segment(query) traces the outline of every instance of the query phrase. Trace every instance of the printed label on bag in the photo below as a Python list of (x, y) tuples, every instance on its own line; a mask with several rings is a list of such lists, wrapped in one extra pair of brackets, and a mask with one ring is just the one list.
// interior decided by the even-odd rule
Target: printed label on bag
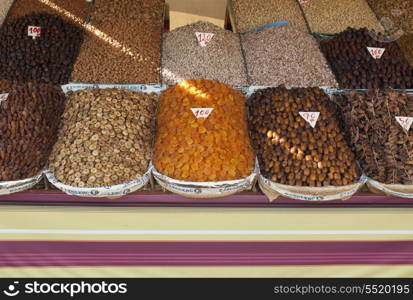
[(206, 47), (212, 39), (214, 35), (213, 33), (207, 33), (197, 32), (195, 33), (199, 44), (202, 47)]
[(368, 47), (367, 48), (368, 51), (374, 59), (380, 59), (385, 51), (385, 48)]
[(196, 118), (208, 118), (211, 113), (214, 109), (215, 108), (191, 108), (191, 110)]
[(3, 93), (5, 94), (0, 94), (0, 107), (4, 101), (6, 101), (9, 95), (8, 93)]
[(299, 112), (300, 115), (305, 121), (309, 123), (312, 128), (315, 128), (317, 122), (320, 114), (320, 112)]
[(409, 117), (395, 116), (396, 120), (402, 127), (404, 129), (408, 132), (413, 122), (413, 117)]
[(28, 36), (31, 36), (34, 40), (36, 37), (40, 37), (41, 33), (41, 27), (35, 26), (28, 26)]

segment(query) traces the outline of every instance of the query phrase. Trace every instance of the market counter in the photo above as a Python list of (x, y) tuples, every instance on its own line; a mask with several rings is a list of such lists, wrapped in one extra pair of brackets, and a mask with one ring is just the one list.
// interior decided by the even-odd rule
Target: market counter
[[(269, 204), (262, 195), (247, 193), (216, 200), (202, 200), (196, 205), (205, 207), (175, 207), (180, 206), (193, 206), (194, 201), (170, 194), (138, 193), (116, 200), (88, 200), (79, 206), (84, 199), (71, 197), (55, 192), (40, 192), (31, 194), (23, 193), (0, 197), (3, 205), (0, 209), (0, 276), (4, 277), (86, 277), (207, 277), (211, 276), (234, 277), (413, 277), (413, 210), (411, 200), (384, 197), (375, 195), (362, 195), (351, 198), (345, 205), (334, 202), (327, 204), (308, 203), (303, 207), (291, 200), (281, 199)], [(388, 205), (389, 200), (393, 207), (370, 207), (381, 205)], [(120, 206), (146, 206), (142, 207), (124, 207)]]

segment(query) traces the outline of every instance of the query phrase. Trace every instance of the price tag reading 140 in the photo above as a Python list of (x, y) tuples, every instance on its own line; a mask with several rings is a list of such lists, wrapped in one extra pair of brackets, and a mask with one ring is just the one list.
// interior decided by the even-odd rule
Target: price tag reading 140
[(41, 33), (41, 27), (35, 26), (28, 26), (28, 36), (30, 36), (34, 39), (36, 39), (36, 37), (40, 37)]
[(299, 112), (300, 115), (305, 121), (309, 123), (312, 128), (315, 128), (317, 122), (320, 114), (320, 112)]
[(211, 113), (214, 109), (215, 108), (191, 108), (191, 110), (196, 118), (208, 118)]
[(367, 48), (368, 51), (374, 59), (380, 59), (385, 51), (385, 48), (368, 47)]

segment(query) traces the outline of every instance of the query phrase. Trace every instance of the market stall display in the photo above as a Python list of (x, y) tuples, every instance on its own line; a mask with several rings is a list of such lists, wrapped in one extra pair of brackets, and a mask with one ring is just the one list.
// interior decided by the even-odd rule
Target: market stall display
[(232, 0), (231, 3), (232, 10), (235, 23), (233, 25), (238, 32), (244, 33), (277, 21), (288, 21), (291, 25), (304, 32), (309, 32), (306, 23), (299, 6), (296, 0)]
[[(7, 22), (12, 22), (17, 19), (26, 15), (34, 13), (45, 13), (57, 15), (67, 21), (71, 21), (80, 25), (85, 21), (87, 15), (89, 2), (85, 0), (69, 0), (71, 1), (63, 0), (15, 0), (13, 5), (8, 15)], [(1, 0), (4, 1), (9, 1), (7, 0)]]
[(80, 27), (68, 22), (57, 16), (44, 13), (34, 13), (19, 18), (10, 23), (4, 24), (0, 30), (0, 78), (9, 80), (22, 82), (35, 81), (50, 84), (63, 84), (68, 82), (83, 39), (83, 31)]
[(241, 36), (242, 46), (244, 50), (246, 60), (247, 70), (251, 85), (272, 86), (277, 86), (283, 84), (289, 87), (338, 86), (334, 76), (320, 50), (316, 40), (310, 34), (302, 32), (290, 26), (278, 26), (254, 33), (246, 34)]
[(12, 4), (13, 4), (14, 0), (4, 0), (0, 2), (0, 26), (2, 25), (5, 19)]
[[(205, 22), (198, 22), (193, 24), (180, 27), (168, 33), (165, 33), (163, 39), (162, 64), (162, 83), (175, 84), (183, 80), (194, 78), (199, 78), (215, 80), (231, 85), (238, 86), (248, 86), (247, 79), (243, 56), (240, 45), (240, 40), (238, 35), (230, 31), (221, 28), (211, 23)], [(208, 35), (208, 42), (206, 35)]]
[(200, 197), (208, 197), (221, 196), (237, 192), (251, 187), (255, 177), (254, 172), (255, 155), (251, 146), (247, 129), (245, 104), (246, 100), (240, 91), (234, 90), (225, 84), (214, 81), (197, 79), (184, 81), (164, 91), (161, 96), (157, 116), (157, 127), (153, 161), (155, 168), (154, 175), (158, 182), (167, 189), (189, 196)]
[[(335, 117), (335, 110), (327, 94), (319, 88), (300, 88), (288, 89), (281, 87), (259, 90), (250, 97), (248, 102), (249, 112), (249, 128), (251, 132), (252, 143), (256, 151), (260, 167), (261, 178), (260, 185), (264, 192), (273, 189), (273, 194), (281, 194), (300, 199), (321, 200), (325, 198), (329, 200), (343, 198), (355, 193), (360, 186), (359, 182), (360, 174), (354, 156)], [(326, 189), (313, 189), (304, 187), (322, 187)]]
[[(93, 196), (102, 196), (105, 192), (112, 195), (117, 194), (122, 195), (135, 190), (146, 184), (149, 179), (149, 163), (151, 159), (154, 130), (154, 114), (158, 98), (156, 94), (147, 94), (130, 90), (113, 88), (101, 89), (90, 88), (67, 93), (68, 99), (65, 111), (63, 115), (59, 136), (49, 160), (49, 172), (48, 177), (53, 184), (70, 194), (79, 194)], [(102, 192), (94, 192), (103, 187), (108, 187)]]
[(380, 183), (388, 185), (405, 185), (403, 192), (408, 193), (413, 197), (413, 142), (410, 131), (409, 119), (413, 114), (413, 95), (404, 92), (371, 90), (366, 92), (360, 92), (352, 91), (336, 95), (336, 102), (341, 107), (344, 124), (348, 132), (352, 147), (363, 170), (368, 177)]
[(50, 152), (55, 142), (61, 115), (63, 111), (65, 102), (65, 96), (60, 88), (35, 83), (21, 84), (12, 83), (1, 80), (0, 86), (0, 182), (22, 180), (37, 176), (46, 166)]
[(400, 88), (404, 89), (413, 87), (413, 69), (409, 64), (400, 48), (396, 42), (383, 42), (371, 35), (370, 31), (366, 29), (362, 29), (358, 30), (350, 28), (334, 37), (321, 42), (321, 48), (332, 68), (335, 74), (341, 88), (363, 89), (368, 88)]
[(141, 1), (125, 0), (120, 1), (102, 0), (94, 2), (90, 22), (86, 27), (86, 36), (74, 68), (72, 82), (117, 83), (160, 83), (161, 48), (161, 38), (163, 26), (164, 8), (164, 0), (145, 0)]
[(359, 29), (362, 28), (367, 28), (378, 32), (382, 30), (380, 24), (375, 15), (365, 0), (314, 0), (300, 3), (312, 32), (321, 33), (339, 33), (350, 27)]

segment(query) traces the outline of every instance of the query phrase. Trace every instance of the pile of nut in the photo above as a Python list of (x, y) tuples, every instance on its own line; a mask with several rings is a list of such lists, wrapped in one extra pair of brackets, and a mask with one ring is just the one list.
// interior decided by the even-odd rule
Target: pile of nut
[(69, 93), (58, 140), (53, 149), (49, 163), (50, 170), (60, 182), (68, 185), (81, 187), (108, 186), (124, 183), (140, 178), (147, 172), (150, 159), (154, 130), (154, 113), (157, 102), (157, 94), (146, 94), (129, 90), (117, 89), (96, 89), (90, 88)]
[(343, 120), (351, 141), (351, 145), (362, 168), (366, 175), (379, 182), (390, 184), (413, 184), (413, 135), (410, 128), (408, 132), (397, 122), (395, 117), (413, 117), (413, 97), (401, 92), (393, 91), (386, 91), (370, 90), (366, 93), (359, 93), (352, 91), (348, 94), (341, 94), (336, 96), (337, 103), (342, 109)]
[(10, 82), (0, 81), (0, 94), (8, 94), (7, 100), (0, 102), (0, 181), (8, 181), (26, 179), (37, 175), (46, 165), (51, 150), (56, 139), (60, 118), (64, 109), (65, 97), (61, 89), (45, 85), (32, 83), (24, 84), (11, 84)]
[(250, 175), (254, 168), (254, 154), (250, 142), (247, 128), (246, 117), (245, 99), (240, 91), (234, 90), (224, 84), (214, 81), (197, 79), (184, 81), (177, 85), (168, 89), (162, 93), (158, 109), (156, 138), (153, 161), (157, 171), (174, 179), (198, 182), (234, 180), (244, 178)]
[(99, 0), (94, 3), (93, 11), (91, 15), (90, 22), (86, 27), (86, 36), (73, 72), (72, 81), (77, 82), (122, 83), (160, 83), (161, 41), (163, 25), (164, 0)]
[[(162, 58), (162, 72), (163, 82), (169, 84), (176, 84), (185, 79), (198, 78), (216, 80), (231, 85), (240, 86), (244, 86), (248, 85), (244, 61), (240, 44), (239, 36), (230, 31), (221, 28), (211, 23), (205, 22), (199, 22), (178, 28), (164, 35)], [(200, 46), (196, 36), (196, 32), (215, 34), (205, 48)]]
[[(261, 172), (265, 178), (277, 183), (299, 186), (323, 187), (328, 186), (343, 186), (357, 181), (359, 174), (354, 155), (347, 144), (334, 114), (334, 110), (328, 97), (320, 88), (297, 88), (289, 90), (284, 87), (277, 87), (257, 91), (250, 98), (248, 102), (249, 110), (249, 127), (251, 134), (252, 142), (258, 157)], [(301, 117), (300, 112), (321, 112), (314, 128)]]
[[(83, 38), (83, 30), (72, 23), (67, 22), (57, 16), (44, 13), (35, 13), (17, 19), (10, 23), (4, 24), (0, 31), (0, 77), (12, 81), (26, 82), (33, 81), (49, 84), (61, 84), (68, 83), (73, 67), (74, 62), (78, 54)], [(39, 37), (33, 38), (28, 35), (28, 26), (37, 26), (41, 27), (41, 32)]]
[(243, 35), (241, 38), (246, 60), (248, 76), (252, 85), (275, 86), (283, 84), (289, 87), (335, 86), (338, 86), (334, 76), (320, 50), (316, 40), (309, 34), (300, 31), (289, 26), (280, 26), (253, 33)]
[(9, 13), (7, 18), (7, 22), (9, 23), (20, 17), (34, 13), (40, 13), (40, 12), (57, 15), (67, 20), (78, 24), (82, 24), (86, 18), (88, 10), (88, 2), (84, 0), (69, 0), (71, 1), (63, 0), (15, 0), (13, 5)]
[(381, 30), (380, 24), (375, 15), (365, 0), (316, 0), (300, 4), (302, 7), (312, 32), (323, 33), (338, 33), (350, 27), (357, 28), (361, 28), (365, 27), (377, 31)]
[(405, 33), (409, 33), (413, 34), (413, 1), (409, 0), (367, 0), (379, 19), (385, 26), (386, 30), (394, 32), (401, 30)]
[[(409, 64), (400, 48), (396, 42), (386, 42), (382, 41), (366, 29), (355, 30), (350, 28), (334, 37), (321, 43), (321, 48), (328, 60), (335, 74), (341, 88), (363, 89), (378, 88), (413, 88), (413, 69)], [(385, 49), (381, 58), (373, 58), (367, 47), (381, 48)]]
[(308, 32), (308, 29), (306, 23), (299, 6), (296, 0), (253, 0), (255, 1), (247, 0), (232, 0), (231, 2), (233, 10), (236, 29), (240, 32), (247, 32), (276, 21), (288, 21), (293, 26), (301, 31)]

